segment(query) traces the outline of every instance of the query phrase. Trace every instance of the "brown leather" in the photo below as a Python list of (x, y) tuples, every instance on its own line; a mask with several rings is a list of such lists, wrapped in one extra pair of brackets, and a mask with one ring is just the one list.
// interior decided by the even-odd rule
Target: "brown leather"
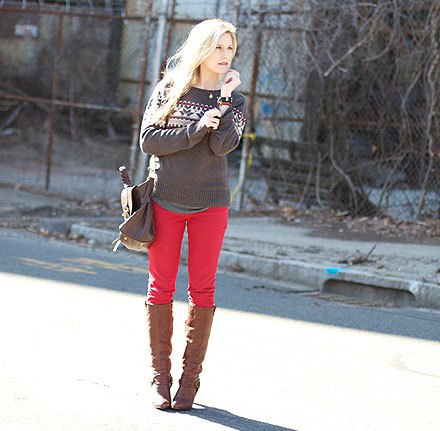
[(153, 406), (159, 409), (166, 409), (170, 408), (171, 401), (170, 388), (172, 384), (170, 355), (172, 351), (172, 343), (171, 343), (173, 328), (172, 303), (160, 305), (153, 305), (146, 302), (146, 307), (147, 323), (151, 356), (151, 364), (153, 372), (152, 387), (152, 400)]
[(186, 323), (186, 333), (187, 343), (183, 358), (183, 372), (179, 384), (179, 388), (172, 402), (172, 408), (178, 410), (187, 410), (192, 408), (193, 402), (200, 385), (200, 381), (199, 376), (202, 370), (202, 363), (205, 357), (211, 330), (215, 307), (205, 308), (200, 308), (189, 304), (188, 317)]
[(121, 193), (121, 204), (123, 211), (124, 220), (119, 226), (119, 238), (113, 242), (119, 240), (126, 248), (136, 251), (145, 251), (150, 246), (154, 239), (154, 223), (151, 199), (154, 187), (154, 178), (148, 178), (146, 181), (138, 185), (124, 188)]

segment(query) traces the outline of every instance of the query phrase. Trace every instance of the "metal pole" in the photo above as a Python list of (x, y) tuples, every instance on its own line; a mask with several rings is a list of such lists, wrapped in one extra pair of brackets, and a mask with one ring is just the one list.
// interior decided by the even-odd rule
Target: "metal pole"
[(51, 168), (52, 158), (53, 138), (53, 134), (55, 125), (55, 121), (56, 105), (55, 103), (57, 95), (57, 87), (59, 72), (60, 58), (62, 39), (63, 15), (58, 16), (58, 22), (56, 39), (55, 56), (54, 60), (52, 84), (51, 93), (51, 103), (49, 119), (48, 141), (47, 150), (46, 175), (45, 188), (48, 192), (50, 184)]
[(0, 91), (0, 99), (12, 100), (30, 102), (34, 104), (38, 105), (50, 113), (50, 108), (46, 108), (42, 106), (54, 104), (56, 106), (74, 108), (94, 110), (103, 111), (123, 113), (133, 114), (133, 109), (125, 108), (119, 108), (112, 106), (108, 106), (93, 104), (60, 100), (53, 100), (36, 97), (5, 93)]
[(132, 127), (132, 141), (130, 151), (129, 169), (132, 175), (135, 167), (136, 156), (139, 151), (138, 145), (139, 141), (139, 135), (142, 116), (142, 112), (144, 103), (146, 83), (146, 74), (148, 62), (148, 54), (150, 38), (150, 30), (152, 21), (151, 16), (151, 6), (144, 22), (144, 31), (142, 45), (142, 55), (139, 67), (140, 69), (140, 79), (138, 87), (138, 101), (135, 113), (134, 114), (134, 119)]
[[(244, 190), (247, 171), (247, 163), (250, 146), (250, 141), (249, 134), (254, 132), (254, 106), (259, 67), (262, 41), (262, 31), (259, 27), (256, 32), (255, 49), (253, 61), (253, 66), (250, 90), (248, 101), (247, 121), (246, 122), (246, 132), (244, 136), (241, 157), (237, 190), (238, 190), (234, 207), (239, 210), (242, 210), (245, 195)], [(264, 23), (264, 13), (260, 13), (260, 24)]]
[(216, 7), (215, 13), (215, 17), (219, 18), (218, 17), (220, 16), (220, 12), (221, 0), (217, 0), (216, 3), (215, 9)]
[(174, 30), (174, 23), (176, 4), (176, 0), (171, 0), (172, 2), (171, 7), (170, 20), (170, 24), (168, 28), (166, 45), (165, 56), (167, 59), (170, 55), (172, 34)]
[[(165, 29), (167, 21), (167, 14), (168, 0), (162, 0), (162, 8), (159, 14), (158, 19), (158, 24), (156, 42), (154, 55), (153, 62), (153, 67), (152, 78), (150, 81), (150, 89), (149, 94), (151, 95), (155, 86), (159, 80), (160, 75), (161, 63), (161, 59), (162, 49), (165, 37)], [(138, 183), (144, 179), (147, 168), (147, 155), (144, 153), (140, 153), (135, 177), (135, 182)]]

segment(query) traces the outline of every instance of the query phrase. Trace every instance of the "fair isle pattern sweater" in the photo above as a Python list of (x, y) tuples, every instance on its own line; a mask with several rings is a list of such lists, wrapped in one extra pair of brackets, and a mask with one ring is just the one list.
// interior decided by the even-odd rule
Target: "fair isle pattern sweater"
[[(172, 113), (168, 116), (168, 123), (154, 123), (151, 119), (151, 113), (161, 104), (161, 96), (156, 88), (147, 105), (141, 126), (140, 143), (142, 151), (151, 155), (156, 168), (157, 179), (154, 194), (158, 199), (189, 208), (224, 206), (230, 206), (230, 195), (226, 155), (238, 146), (245, 126), (246, 108), (246, 97), (237, 91), (232, 91), (233, 103), (221, 117), (216, 131), (200, 125), (199, 121), (206, 111), (217, 107), (217, 98), (220, 94), (220, 90), (213, 91), (193, 87), (181, 97)], [(209, 99), (211, 92), (214, 97)]]

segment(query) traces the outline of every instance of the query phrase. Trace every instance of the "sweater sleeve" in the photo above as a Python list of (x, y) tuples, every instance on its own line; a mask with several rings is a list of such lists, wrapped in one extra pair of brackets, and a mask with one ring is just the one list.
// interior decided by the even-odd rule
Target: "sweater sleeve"
[(223, 156), (234, 150), (238, 145), (242, 136), (245, 125), (247, 109), (247, 99), (243, 98), (238, 104), (233, 107), (230, 107), (223, 115), (220, 120), (220, 123), (217, 129), (210, 131), (209, 145), (214, 154), (219, 156)]
[(154, 91), (148, 102), (142, 121), (140, 136), (140, 145), (142, 152), (159, 156), (166, 155), (191, 148), (201, 141), (206, 134), (208, 129), (205, 125), (201, 126), (199, 121), (195, 121), (187, 125), (179, 127), (169, 127), (163, 122), (160, 123), (154, 122), (152, 115), (155, 109), (159, 107), (161, 103), (161, 99), (160, 92), (157, 85)]

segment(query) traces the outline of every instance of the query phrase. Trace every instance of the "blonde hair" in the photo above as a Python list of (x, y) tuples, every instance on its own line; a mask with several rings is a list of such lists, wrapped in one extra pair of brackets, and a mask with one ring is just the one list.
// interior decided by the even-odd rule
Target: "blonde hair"
[(236, 29), (232, 24), (222, 19), (209, 19), (199, 23), (192, 28), (186, 40), (180, 47), (174, 55), (167, 60), (162, 79), (157, 85), (156, 89), (161, 95), (161, 103), (152, 115), (154, 121), (164, 121), (168, 114), (172, 112), (181, 96), (188, 92), (194, 79), (200, 71), (200, 64), (215, 51), (219, 38), (225, 33), (231, 34), (233, 49), (233, 56), (235, 56), (237, 48)]

